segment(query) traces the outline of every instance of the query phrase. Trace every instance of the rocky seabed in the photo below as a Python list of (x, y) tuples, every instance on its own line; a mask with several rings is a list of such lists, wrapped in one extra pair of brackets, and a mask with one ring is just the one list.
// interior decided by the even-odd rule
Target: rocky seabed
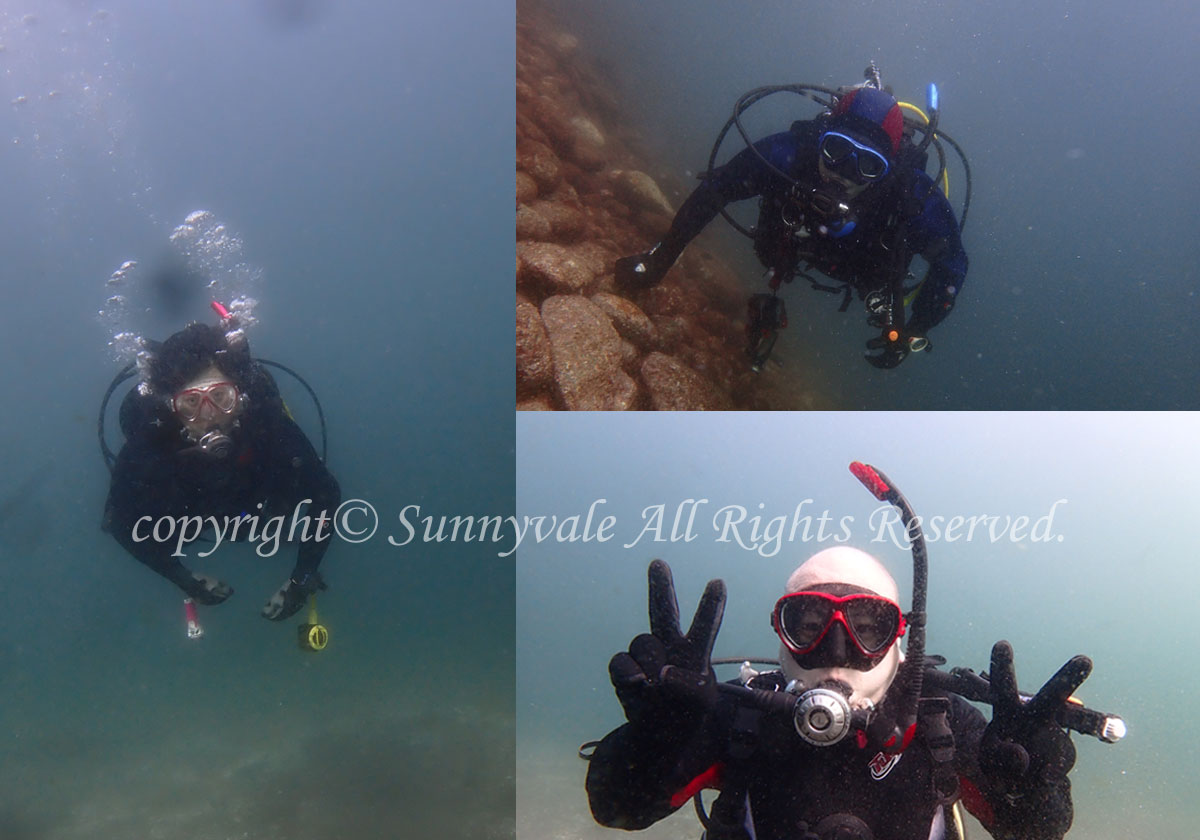
[(516, 87), (516, 397), (517, 410), (708, 410), (765, 408), (767, 399), (744, 357), (744, 311), (746, 296), (732, 270), (699, 243), (693, 243), (659, 286), (627, 295), (613, 286), (614, 260), (648, 247), (668, 229), (675, 209), (636, 152), (637, 141), (623, 126), (620, 103), (582, 56), (577, 38), (523, 8), (518, 13)]

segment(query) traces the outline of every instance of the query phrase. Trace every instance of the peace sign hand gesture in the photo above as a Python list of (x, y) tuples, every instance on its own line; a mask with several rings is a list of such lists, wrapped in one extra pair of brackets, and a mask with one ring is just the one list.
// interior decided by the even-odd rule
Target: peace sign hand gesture
[(990, 689), (993, 716), (984, 733), (980, 746), (980, 767), (1006, 795), (1016, 796), (1032, 786), (1053, 785), (1065, 778), (1075, 761), (1075, 750), (1065, 729), (1055, 719), (1073, 693), (1091, 672), (1092, 661), (1084, 656), (1076, 656), (1059, 669), (1034, 696), (1026, 701), (1018, 693), (1011, 645), (1004, 640), (994, 645), (991, 656)]
[(725, 582), (715, 579), (707, 584), (687, 634), (682, 634), (677, 600), (670, 567), (662, 560), (653, 560), (648, 569), (650, 633), (634, 637), (627, 652), (615, 654), (609, 665), (610, 676), (627, 718), (634, 726), (654, 728), (661, 737), (686, 737), (695, 731), (715, 705), (717, 690), (710, 662), (712, 650), (722, 620), (726, 598)]

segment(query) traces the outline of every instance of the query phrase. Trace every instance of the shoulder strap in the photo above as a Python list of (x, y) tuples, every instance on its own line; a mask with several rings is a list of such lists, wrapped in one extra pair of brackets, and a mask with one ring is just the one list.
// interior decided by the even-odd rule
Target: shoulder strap
[(948, 721), (950, 702), (947, 697), (934, 697), (920, 698), (918, 713), (919, 730), (933, 760), (932, 780), (934, 791), (940, 806), (954, 801), (958, 793), (958, 776), (954, 766), (955, 752), (954, 736)]

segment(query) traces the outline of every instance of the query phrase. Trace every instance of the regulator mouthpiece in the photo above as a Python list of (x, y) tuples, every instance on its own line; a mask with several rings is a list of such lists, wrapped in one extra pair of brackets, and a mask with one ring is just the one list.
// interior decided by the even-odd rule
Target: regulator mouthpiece
[(198, 449), (216, 458), (227, 458), (233, 450), (233, 441), (230, 436), (219, 430), (213, 430), (204, 434), (197, 442)]

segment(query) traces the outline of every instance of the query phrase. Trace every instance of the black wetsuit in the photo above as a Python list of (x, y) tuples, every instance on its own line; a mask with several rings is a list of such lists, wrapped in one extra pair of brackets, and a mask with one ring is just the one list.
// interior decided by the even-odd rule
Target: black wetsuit
[(795, 122), (789, 131), (769, 136), (743, 151), (708, 176), (681, 207), (652, 260), (665, 272), (687, 245), (730, 202), (762, 196), (761, 212), (755, 231), (755, 252), (765, 267), (775, 269), (781, 280), (790, 280), (795, 272), (812, 268), (862, 294), (889, 288), (894, 278), (904, 279), (913, 255), (921, 254), (931, 268), (912, 304), (908, 334), (923, 335), (949, 314), (966, 278), (968, 263), (952, 207), (925, 171), (902, 167), (854, 200), (854, 228), (822, 229), (821, 221), (791, 194), (794, 186), (763, 164), (764, 159), (799, 183), (800, 195), (819, 187), (818, 142), (827, 124), (821, 120)]
[[(737, 825), (746, 820), (754, 834), (735, 832), (732, 836), (772, 840), (847, 838), (871, 840), (927, 840), (948, 786), (997, 838), (1004, 840), (1055, 840), (1062, 837), (1072, 818), (1069, 784), (1064, 775), (1015, 803), (997, 794), (979, 769), (977, 752), (987, 722), (979, 711), (957, 695), (948, 695), (949, 708), (944, 720), (954, 740), (953, 759), (940, 765), (933, 758), (935, 718), (920, 716), (916, 736), (893, 764), (882, 754), (860, 749), (852, 736), (833, 746), (815, 747), (802, 741), (787, 718), (760, 716), (756, 721), (724, 695), (699, 732), (641, 732), (631, 723), (616, 729), (601, 742), (590, 761), (586, 784), (593, 815), (603, 825), (631, 830), (642, 829), (676, 811), (701, 787), (715, 786), (739, 806)], [(866, 831), (835, 833), (828, 825), (849, 816), (865, 824)], [(753, 685), (779, 683), (778, 673), (761, 675)], [(710, 840), (726, 837), (715, 826), (709, 826)]]
[[(286, 541), (296, 505), (311, 498), (306, 511), (313, 521), (304, 540), (298, 526), (294, 534), (299, 545), (291, 580), (307, 586), (328, 547), (330, 539), (314, 540), (317, 515), (324, 511), (331, 517), (340, 501), (340, 487), (295, 422), (287, 414), (273, 378), (256, 363), (250, 383), (241, 383), (247, 400), (237, 428), (230, 432), (236, 447), (228, 457), (218, 459), (203, 453), (182, 436), (182, 427), (161, 398), (130, 392), (121, 406), (121, 425), (127, 439), (115, 461), (103, 526), (138, 560), (188, 592), (196, 585), (189, 570), (173, 555), (177, 540), (134, 539), (134, 527), (144, 516), (138, 535), (146, 536), (160, 517), (202, 516), (219, 518), (257, 515), (259, 540), (269, 517), (280, 515), (287, 518), (281, 540)], [(249, 539), (249, 520), (241, 526), (239, 539)], [(328, 522), (323, 533), (332, 532)]]

